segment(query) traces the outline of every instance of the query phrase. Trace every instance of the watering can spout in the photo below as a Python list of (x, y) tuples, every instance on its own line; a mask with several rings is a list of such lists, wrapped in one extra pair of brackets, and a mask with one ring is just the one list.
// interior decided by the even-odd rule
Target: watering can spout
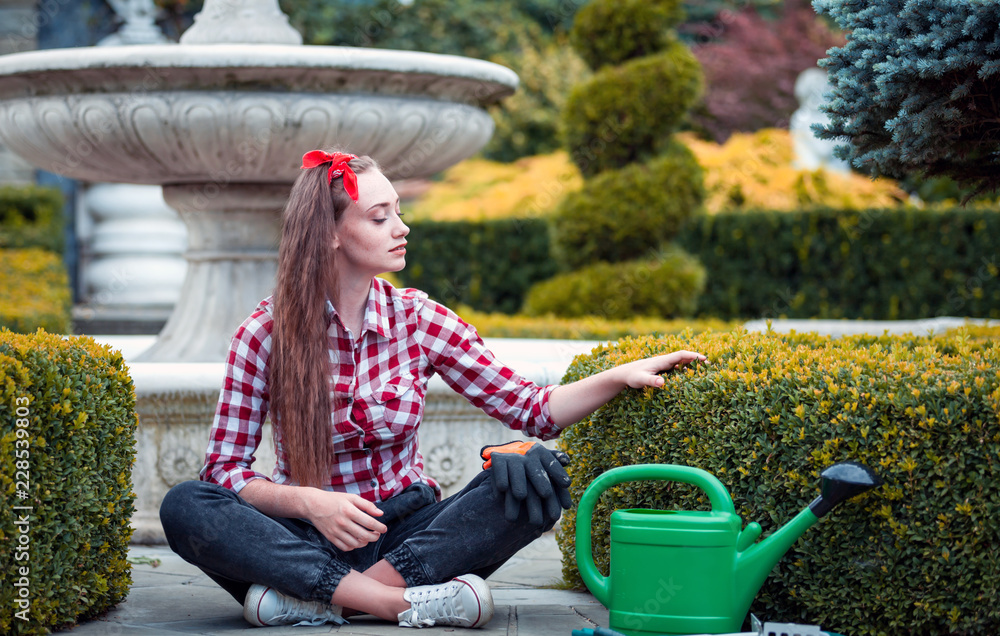
[(877, 475), (864, 465), (854, 462), (843, 462), (831, 466), (821, 473), (821, 494), (810, 504), (809, 508), (817, 518), (822, 518), (836, 505), (868, 490), (880, 486), (883, 482)]
[(842, 462), (829, 467), (821, 473), (821, 494), (805, 509), (763, 541), (753, 543), (761, 531), (759, 525), (752, 523), (741, 533), (737, 543), (736, 575), (738, 583), (736, 587), (745, 596), (739, 601), (747, 610), (770, 571), (798, 538), (836, 505), (868, 490), (880, 486), (883, 481), (866, 466), (853, 462)]

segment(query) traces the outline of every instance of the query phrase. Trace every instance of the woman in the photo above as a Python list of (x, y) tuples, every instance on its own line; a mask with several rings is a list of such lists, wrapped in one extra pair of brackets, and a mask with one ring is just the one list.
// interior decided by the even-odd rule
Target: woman
[[(497, 464), (483, 471), (459, 493), (441, 501), (438, 485), (424, 473), (416, 439), (428, 378), (436, 372), (455, 390), (509, 427), (539, 439), (554, 439), (564, 427), (584, 418), (625, 388), (662, 387), (662, 372), (706, 357), (686, 350), (630, 363), (565, 386), (537, 386), (496, 361), (472, 327), (418, 290), (397, 290), (375, 275), (404, 269), (407, 232), (393, 186), (370, 158), (325, 151), (308, 152), (284, 212), (276, 288), (273, 297), (264, 300), (234, 335), (201, 480), (180, 484), (165, 496), (160, 515), (171, 549), (204, 571), (244, 605), (244, 616), (254, 625), (337, 622), (354, 613), (367, 613), (408, 626), (448, 625), (479, 628), (491, 619), (494, 605), (484, 578), (555, 523), (566, 501), (568, 481), (553, 454), (540, 445), (506, 445), (483, 455)], [(250, 469), (268, 412), (272, 419), (278, 461), (271, 479)]]

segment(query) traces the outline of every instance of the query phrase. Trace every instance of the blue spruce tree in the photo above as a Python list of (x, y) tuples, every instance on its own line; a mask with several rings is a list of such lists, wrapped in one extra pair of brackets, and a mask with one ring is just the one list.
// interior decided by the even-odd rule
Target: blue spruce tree
[(813, 126), (818, 138), (848, 140), (837, 149), (837, 155), (870, 175), (900, 178), (912, 175), (928, 177), (949, 176), (975, 195), (1000, 188), (1000, 3), (995, 0), (813, 0), (814, 9), (833, 18), (842, 29), (849, 31), (847, 45), (829, 50), (828, 57), (820, 62), (828, 71), (833, 90), (824, 109), (830, 116), (830, 124)]

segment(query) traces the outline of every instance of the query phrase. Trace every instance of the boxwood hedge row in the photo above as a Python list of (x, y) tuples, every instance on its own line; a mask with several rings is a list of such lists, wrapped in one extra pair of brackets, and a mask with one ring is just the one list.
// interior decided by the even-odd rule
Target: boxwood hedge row
[(63, 251), (65, 241), (64, 237), (63, 198), (59, 189), (30, 185), (23, 186), (5, 185), (0, 187), (0, 248), (18, 248), (37, 247), (59, 253)]
[(818, 208), (793, 212), (764, 211), (727, 213), (691, 219), (676, 240), (683, 248), (699, 258), (709, 274), (706, 288), (699, 300), (698, 314), (721, 318), (756, 318), (763, 317), (820, 318), (913, 319), (943, 315), (1000, 318), (1000, 211), (970, 208), (849, 210)]
[[(749, 333), (741, 329), (734, 332), (625, 339), (576, 359), (563, 380), (568, 382), (641, 357), (685, 348), (706, 354), (711, 364), (668, 373), (663, 389), (627, 390), (593, 415), (564, 432), (560, 444), (572, 457), (573, 494), (576, 501), (594, 478), (612, 467), (643, 463), (681, 464), (703, 468), (725, 483), (745, 524), (757, 520), (764, 528), (764, 537), (799, 512), (818, 494), (818, 473), (835, 461), (857, 460), (873, 468), (887, 483), (881, 488), (841, 505), (802, 536), (771, 573), (752, 606), (753, 613), (771, 620), (820, 624), (825, 629), (847, 634), (996, 634), (1000, 629), (1000, 525), (1000, 348), (996, 333), (937, 337), (854, 337), (835, 339), (806, 334)], [(608, 515), (615, 508), (706, 509), (706, 501), (687, 485), (625, 484), (607, 491), (596, 509), (593, 530), (596, 562), (607, 573)], [(574, 551), (575, 509), (564, 514), (559, 537), (566, 581), (581, 586)]]
[[(675, 242), (701, 262), (706, 271), (706, 286), (698, 298), (697, 315), (731, 320), (766, 317), (815, 318), (915, 319), (941, 315), (1000, 318), (1000, 211), (975, 208), (854, 210), (820, 208), (797, 211), (747, 211), (689, 218)], [(544, 217), (483, 222), (450, 223), (426, 221), (412, 223), (411, 264), (398, 276), (405, 284), (417, 286), (443, 302), (469, 305), (481, 311), (517, 312), (530, 286), (553, 275), (562, 265), (550, 250), (548, 225)]]
[(544, 219), (530, 218), (493, 221), (413, 222), (407, 248), (410, 258), (407, 267), (396, 275), (401, 283), (424, 290), (436, 300), (450, 304), (470, 305), (481, 311), (513, 313), (519, 309), (528, 288), (535, 282), (549, 278), (559, 270), (551, 256), (548, 224)]

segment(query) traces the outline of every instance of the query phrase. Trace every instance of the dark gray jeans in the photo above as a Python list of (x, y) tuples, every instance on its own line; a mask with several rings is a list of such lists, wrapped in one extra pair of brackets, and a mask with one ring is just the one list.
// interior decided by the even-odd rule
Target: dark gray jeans
[(160, 518), (171, 549), (204, 572), (242, 604), (250, 584), (264, 584), (295, 598), (328, 603), (340, 580), (351, 570), (364, 571), (384, 557), (410, 586), (444, 582), (467, 572), (486, 578), (522, 548), (553, 526), (556, 519), (546, 520), (543, 526), (531, 526), (524, 511), (513, 524), (504, 519), (504, 499), (494, 492), (491, 469), (480, 473), (460, 492), (437, 503), (430, 488), (421, 483), (378, 505), (385, 514), (379, 518), (389, 529), (377, 541), (359, 549), (341, 552), (306, 520), (268, 517), (227, 488), (205, 482), (191, 481), (178, 484), (167, 493), (160, 507)]

